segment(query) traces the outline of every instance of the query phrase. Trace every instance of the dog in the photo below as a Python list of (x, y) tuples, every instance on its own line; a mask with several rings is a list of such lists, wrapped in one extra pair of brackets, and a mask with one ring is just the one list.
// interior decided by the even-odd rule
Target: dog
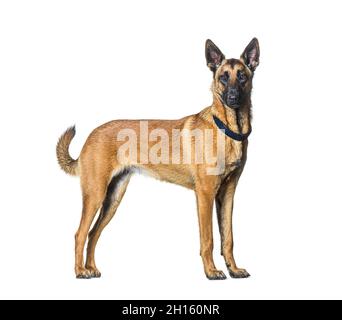
[[(245, 49), (239, 59), (227, 59), (216, 45), (209, 38), (205, 44), (205, 55), (207, 64), (213, 75), (211, 90), (213, 95), (213, 104), (197, 114), (188, 116), (178, 120), (115, 120), (104, 124), (94, 130), (87, 139), (77, 160), (73, 159), (69, 153), (69, 146), (75, 135), (75, 127), (69, 128), (58, 140), (56, 151), (59, 165), (68, 174), (80, 177), (83, 204), (81, 221), (75, 236), (75, 272), (77, 278), (92, 278), (102, 276), (95, 263), (95, 248), (102, 231), (113, 217), (124, 195), (131, 176), (136, 172), (143, 172), (163, 181), (174, 183), (193, 190), (196, 195), (200, 234), (200, 252), (206, 277), (211, 280), (227, 279), (225, 273), (217, 269), (213, 260), (213, 231), (212, 220), (215, 202), (221, 239), (221, 253), (225, 260), (231, 278), (246, 278), (250, 276), (246, 270), (237, 267), (233, 253), (232, 213), (235, 190), (246, 161), (248, 137), (251, 132), (251, 100), (252, 82), (255, 70), (259, 63), (260, 50), (258, 41), (255, 37)], [(211, 161), (201, 161), (194, 151), (198, 141), (192, 131), (210, 133), (212, 144), (216, 146), (211, 154)], [(88, 236), (86, 263), (83, 259), (84, 248)], [(99, 209), (100, 213), (90, 232), (88, 232)], [(182, 141), (181, 146), (174, 147), (177, 138)], [(137, 149), (132, 151), (127, 146), (128, 141)], [(213, 173), (208, 171), (213, 168), (213, 163), (217, 170)], [(210, 144), (206, 142), (201, 145), (205, 148)], [(172, 162), (170, 155), (172, 151)]]

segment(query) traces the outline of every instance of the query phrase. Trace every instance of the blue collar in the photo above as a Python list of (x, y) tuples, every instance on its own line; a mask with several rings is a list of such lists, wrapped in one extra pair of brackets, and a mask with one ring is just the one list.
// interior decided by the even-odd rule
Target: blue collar
[(247, 133), (243, 134), (236, 133), (229, 129), (220, 119), (213, 115), (213, 119), (215, 123), (220, 130), (224, 132), (224, 134), (234, 140), (238, 141), (242, 141), (246, 140), (251, 133), (252, 129), (251, 126)]

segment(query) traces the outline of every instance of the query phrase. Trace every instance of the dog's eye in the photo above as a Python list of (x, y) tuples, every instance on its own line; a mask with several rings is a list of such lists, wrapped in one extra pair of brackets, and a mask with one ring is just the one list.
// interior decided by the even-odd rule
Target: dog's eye
[(222, 84), (226, 86), (228, 84), (229, 76), (227, 72), (225, 73), (219, 77), (219, 80)]
[(238, 75), (238, 79), (240, 83), (245, 83), (247, 81), (247, 77), (243, 72), (239, 72)]

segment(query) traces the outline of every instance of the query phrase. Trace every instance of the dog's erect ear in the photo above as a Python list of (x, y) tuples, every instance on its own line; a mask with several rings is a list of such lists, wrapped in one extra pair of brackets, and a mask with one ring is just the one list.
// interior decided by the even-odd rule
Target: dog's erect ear
[(241, 58), (248, 67), (250, 70), (255, 71), (256, 68), (259, 64), (259, 58), (260, 52), (258, 40), (255, 38), (253, 38), (246, 48), (241, 56)]
[(207, 64), (211, 71), (215, 72), (216, 71), (218, 67), (225, 58), (225, 57), (216, 45), (209, 39), (208, 39), (205, 44), (205, 53)]

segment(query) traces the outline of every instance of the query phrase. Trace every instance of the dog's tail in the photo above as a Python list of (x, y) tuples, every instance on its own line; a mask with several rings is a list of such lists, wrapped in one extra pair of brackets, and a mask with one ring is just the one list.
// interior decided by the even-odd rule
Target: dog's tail
[(75, 160), (70, 156), (69, 151), (69, 146), (76, 133), (75, 126), (71, 126), (73, 127), (68, 128), (61, 136), (58, 141), (56, 148), (56, 153), (58, 162), (62, 170), (66, 172), (67, 174), (74, 175), (74, 176), (78, 175), (78, 160)]

